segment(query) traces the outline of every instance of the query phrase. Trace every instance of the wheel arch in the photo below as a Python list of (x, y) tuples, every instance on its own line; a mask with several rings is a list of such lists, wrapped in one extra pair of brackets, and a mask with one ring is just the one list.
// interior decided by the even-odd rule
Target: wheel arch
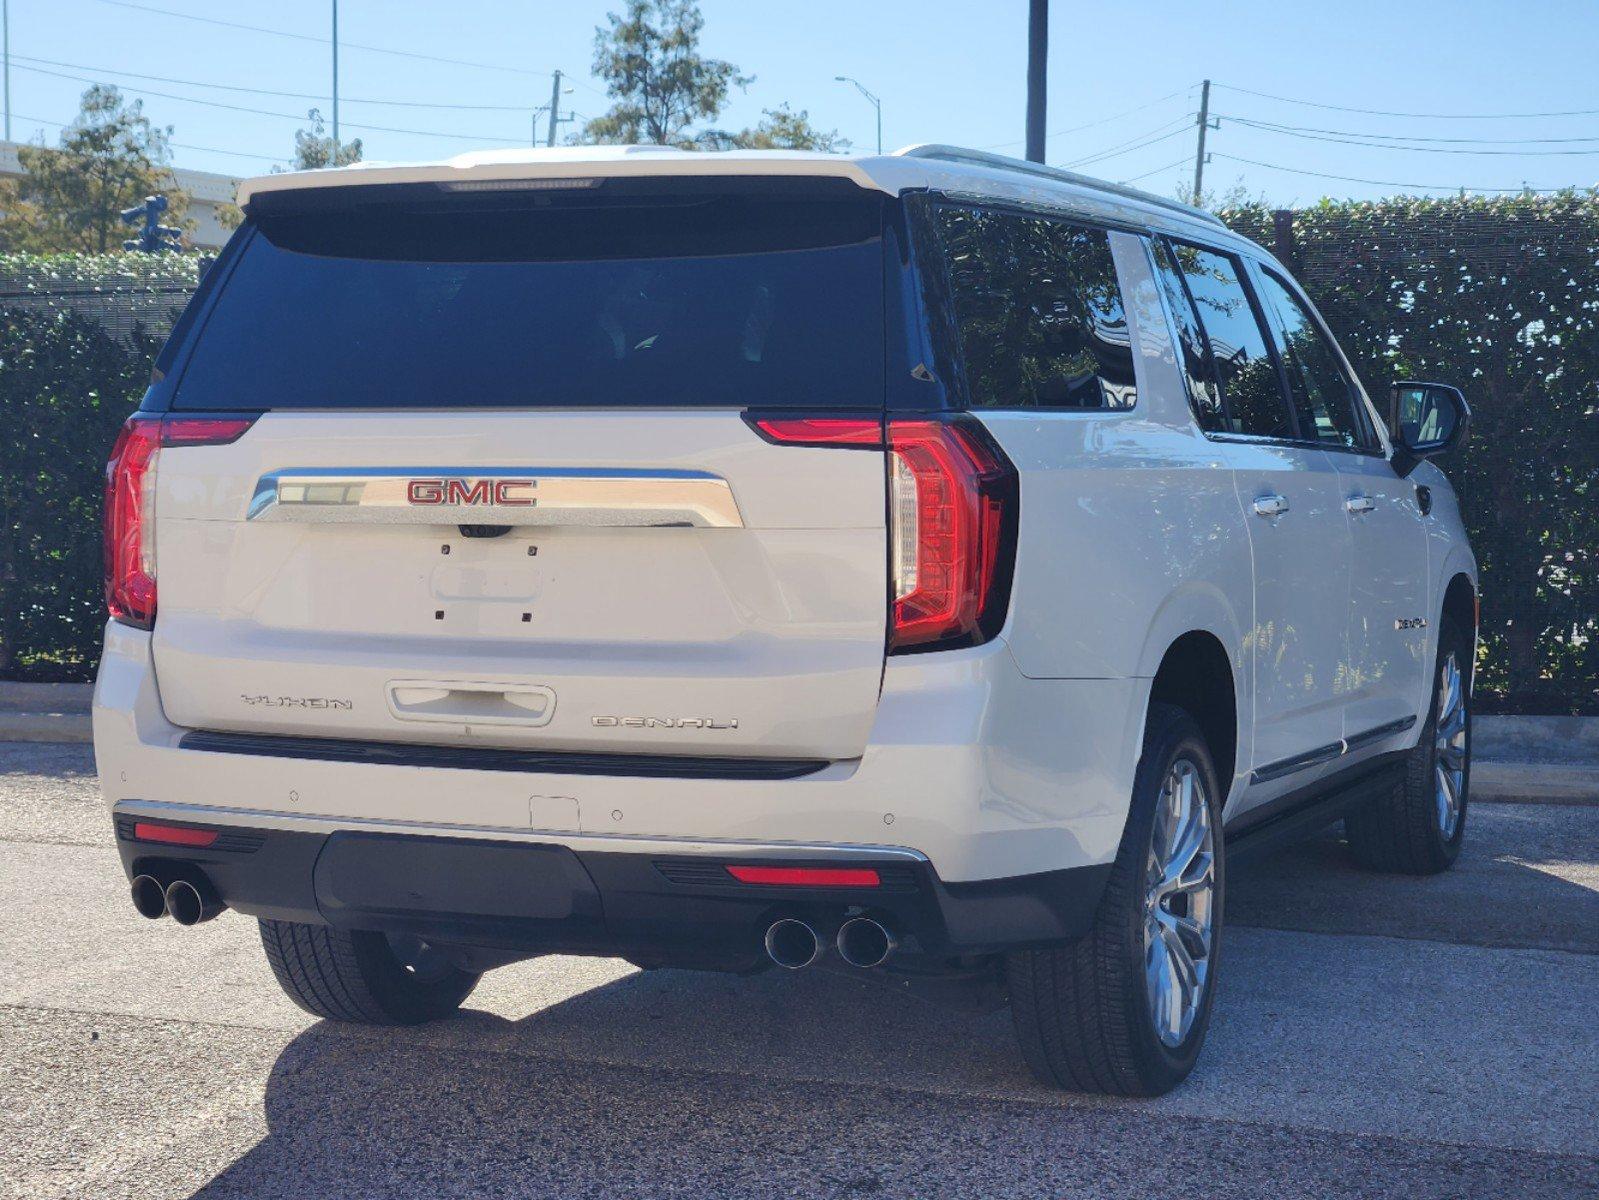
[(1239, 734), (1241, 725), (1234, 665), (1221, 639), (1209, 630), (1190, 630), (1177, 637), (1164, 652), (1153, 678), (1149, 701), (1173, 704), (1189, 712), (1204, 734), (1225, 792), (1231, 791), (1241, 754)]

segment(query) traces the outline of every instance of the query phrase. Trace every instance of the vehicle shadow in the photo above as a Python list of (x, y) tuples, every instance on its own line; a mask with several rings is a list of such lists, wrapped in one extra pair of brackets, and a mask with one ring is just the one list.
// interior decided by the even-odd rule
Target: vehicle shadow
[[(1582, 1065), (1569, 1054), (1569, 1017), (1545, 1003), (1551, 971), (1570, 983), (1570, 963), (1539, 965), (1556, 948), (1599, 986), (1599, 894), (1589, 881), (1599, 869), (1599, 809), (1533, 814), (1503, 806), (1473, 813), (1474, 835), (1455, 873), (1429, 879), (1381, 877), (1357, 869), (1332, 835), (1241, 866), (1230, 883), (1229, 960), (1211, 1042), (1193, 1079), (1159, 1101), (1115, 1101), (1049, 1092), (1028, 1077), (1005, 1011), (967, 1011), (926, 1003), (884, 986), (821, 970), (736, 977), (668, 971), (639, 972), (607, 960), (544, 959), (491, 973), (459, 1018), (410, 1030), (365, 1029), (321, 1021), (296, 1037), (277, 1058), (265, 1088), (266, 1137), (198, 1192), (204, 1198), (285, 1196), (986, 1195), (1095, 1190), (1117, 1175), (1105, 1158), (1137, 1145), (1149, 1171), (1209, 1156), (1216, 1119), (1275, 1128), (1285, 1122), (1329, 1132), (1322, 1168), (1335, 1156), (1363, 1154), (1353, 1135), (1426, 1138), (1440, 1104), (1463, 1127), (1492, 1127), (1509, 1144), (1541, 1149), (1552, 1128), (1581, 1128)], [(1491, 985), (1461, 970), (1461, 945), (1522, 947), (1534, 954)], [(1566, 874), (1526, 865), (1559, 851)]]

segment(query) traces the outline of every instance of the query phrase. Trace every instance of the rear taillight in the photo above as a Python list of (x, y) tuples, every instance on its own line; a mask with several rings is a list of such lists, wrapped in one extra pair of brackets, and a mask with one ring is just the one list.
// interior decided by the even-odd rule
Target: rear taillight
[(870, 417), (749, 417), (750, 424), (767, 440), (784, 445), (884, 449), (889, 451), (889, 542), (891, 587), (888, 652), (918, 652), (978, 644), (994, 636), (1004, 620), (1011, 584), (1018, 511), (1018, 487), (1015, 469), (978, 423), (970, 419), (891, 418), (885, 423)]
[(928, 420), (891, 420), (888, 429), (890, 457), (890, 547), (894, 595), (889, 651), (919, 650), (983, 642), (997, 633), (1009, 597), (1017, 492), (1015, 470), (975, 423)]
[(156, 610), (156, 570), (153, 522), (157, 461), (162, 447), (228, 444), (238, 439), (252, 425), (254, 417), (165, 417), (135, 415), (126, 422), (119, 434), (107, 465), (104, 518), (105, 576), (107, 606), (113, 619), (145, 629), (152, 626)]

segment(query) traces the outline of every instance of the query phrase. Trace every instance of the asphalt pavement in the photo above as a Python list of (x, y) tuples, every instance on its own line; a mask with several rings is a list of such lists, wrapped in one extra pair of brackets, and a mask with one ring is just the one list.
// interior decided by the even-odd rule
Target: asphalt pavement
[(740, 978), (635, 969), (618, 961), (551, 957), (489, 973), (459, 1018), (410, 1031), (368, 1030), (312, 1020), (277, 991), (251, 921), (232, 913), (192, 930), (140, 920), (129, 907), (87, 746), (0, 743), (0, 1197), (96, 1197), (817, 1196), (1598, 1197), (1599, 1185), (1599, 807), (1481, 804), (1471, 809), (1467, 848), (1454, 872), (1429, 880), (1375, 876), (1355, 868), (1332, 836), (1267, 857), (1233, 872), (1215, 1023), (1200, 1069), (1179, 1091), (1155, 1101), (1107, 1100), (1049, 1092), (1031, 1081), (1014, 1046), (1007, 1013), (939, 1008), (878, 985), (819, 971)]

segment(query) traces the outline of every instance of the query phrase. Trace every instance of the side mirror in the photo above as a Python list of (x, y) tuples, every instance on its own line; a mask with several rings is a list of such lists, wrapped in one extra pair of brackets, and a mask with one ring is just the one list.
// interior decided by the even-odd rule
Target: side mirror
[(1471, 413), (1464, 396), (1457, 387), (1436, 383), (1403, 382), (1392, 385), (1389, 419), (1389, 429), (1394, 448), (1393, 466), (1401, 477), (1408, 476), (1421, 461), (1448, 453), (1463, 444), (1469, 431)]

